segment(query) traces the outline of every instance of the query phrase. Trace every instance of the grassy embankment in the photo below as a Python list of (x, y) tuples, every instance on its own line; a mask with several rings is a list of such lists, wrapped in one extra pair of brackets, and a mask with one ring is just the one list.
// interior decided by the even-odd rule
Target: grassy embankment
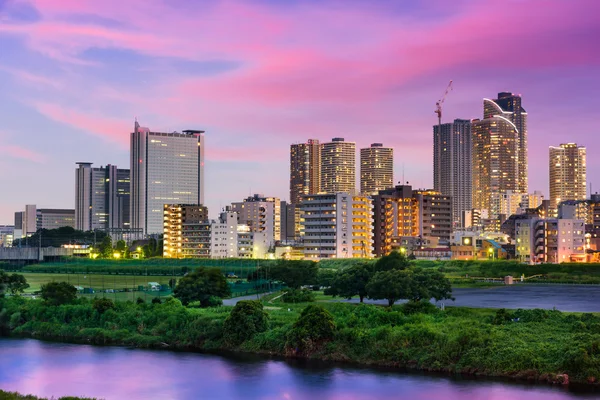
[(162, 304), (137, 304), (119, 301), (114, 308), (99, 314), (87, 299), (79, 299), (75, 305), (47, 306), (41, 301), (16, 298), (0, 299), (0, 326), (5, 334), (18, 335), (80, 343), (124, 345), (146, 348), (161, 348), (212, 351), (238, 351), (283, 356), (298, 356), (317, 359), (430, 370), (557, 382), (562, 382), (566, 373), (572, 382), (593, 383), (600, 377), (600, 315), (579, 314), (542, 310), (517, 310), (512, 313), (511, 318), (519, 318), (518, 322), (496, 317), (495, 310), (452, 308), (441, 311), (433, 307), (423, 307), (419, 310), (410, 305), (394, 306), (391, 310), (376, 306), (333, 303), (320, 303), (333, 315), (336, 327), (333, 339), (320, 345), (309, 353), (297, 355), (288, 342), (288, 334), (306, 304), (270, 304), (266, 311), (269, 316), (269, 329), (256, 335), (237, 346), (228, 345), (224, 340), (224, 320), (230, 314), (231, 307), (200, 309), (183, 307), (176, 299)]
[[(35, 396), (31, 395), (25, 395), (15, 392), (7, 392), (0, 389), (0, 400), (48, 400), (50, 399)], [(66, 396), (67, 397), (53, 398), (49, 400), (97, 400), (93, 398), (86, 398)]]

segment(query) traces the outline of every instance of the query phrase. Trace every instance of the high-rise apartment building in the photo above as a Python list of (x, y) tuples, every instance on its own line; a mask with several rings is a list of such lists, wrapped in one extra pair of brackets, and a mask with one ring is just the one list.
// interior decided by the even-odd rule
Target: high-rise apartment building
[(373, 143), (370, 147), (361, 149), (360, 152), (360, 189), (362, 194), (376, 194), (378, 191), (393, 187), (393, 148), (384, 148), (382, 143)]
[(452, 219), (453, 227), (462, 227), (462, 217), (463, 213), (472, 209), (472, 137), (470, 120), (456, 119), (452, 122), (433, 126), (434, 182), (434, 190), (453, 199)]
[(164, 207), (164, 219), (163, 256), (166, 258), (210, 258), (211, 238), (211, 225), (208, 219), (208, 210), (205, 206), (199, 205), (175, 204), (166, 204)]
[(40, 229), (55, 229), (63, 227), (75, 227), (75, 209), (36, 209), (36, 231)]
[(309, 139), (306, 143), (292, 144), (290, 150), (290, 203), (294, 205), (299, 203), (303, 195), (310, 194), (315, 194), (320, 192), (321, 166), (321, 146), (318, 140), (314, 139)]
[(170, 133), (152, 132), (147, 128), (140, 127), (136, 120), (134, 131), (131, 135), (131, 188), (130, 192), (131, 210), (130, 216), (132, 229), (142, 229), (145, 234), (155, 234), (163, 232), (163, 212), (164, 204), (204, 204), (204, 131), (196, 130), (188, 130)]
[(528, 193), (528, 143), (527, 120), (528, 114), (522, 106), (522, 101), (521, 96), (508, 92), (498, 93), (498, 98), (493, 101), (497, 107), (492, 113), (495, 115), (500, 115), (508, 119), (514, 124), (517, 135), (517, 156), (518, 168), (517, 191), (524, 193)]
[(299, 206), (301, 210), (301, 231), (304, 247), (304, 258), (309, 259), (338, 258), (372, 258), (373, 246), (372, 226), (373, 220), (372, 202), (370, 197), (361, 195), (352, 195), (348, 193), (338, 193), (334, 194), (305, 195)]
[(86, 231), (99, 229), (100, 230), (123, 229), (129, 228), (130, 200), (130, 171), (126, 169), (119, 169), (113, 165), (97, 168), (92, 168), (92, 163), (78, 162), (75, 177), (75, 227), (79, 230)]
[(519, 169), (519, 133), (516, 125), (511, 121), (509, 112), (505, 112), (494, 100), (484, 99), (484, 120), (472, 120), (472, 139), (473, 143), (472, 152), (472, 205), (474, 209), (487, 210), (491, 219), (496, 219), (501, 213), (501, 195), (508, 191), (518, 192), (521, 187)]
[(566, 143), (557, 147), (551, 146), (549, 149), (549, 170), (550, 192), (550, 199), (551, 207), (557, 209), (560, 202), (568, 200), (585, 200), (587, 196), (586, 171), (586, 148), (573, 143)]
[(321, 184), (320, 191), (323, 193), (333, 194), (343, 192), (352, 194), (356, 192), (356, 146), (354, 142), (347, 142), (342, 138), (333, 138), (331, 142), (323, 143), (321, 147)]
[(237, 214), (239, 224), (245, 224), (249, 226), (251, 232), (264, 233), (272, 245), (277, 241), (281, 240), (281, 203), (279, 198), (273, 197), (266, 197), (261, 194), (257, 194), (247, 198), (242, 202), (232, 203), (231, 210)]

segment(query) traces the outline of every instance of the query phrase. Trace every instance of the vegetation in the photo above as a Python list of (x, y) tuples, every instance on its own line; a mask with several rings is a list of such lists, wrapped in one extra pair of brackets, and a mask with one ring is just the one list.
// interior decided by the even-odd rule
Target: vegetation
[(59, 305), (72, 303), (76, 300), (77, 296), (77, 289), (72, 285), (66, 282), (50, 282), (41, 286), (41, 296), (47, 304), (56, 306)]
[(85, 398), (68, 396), (64, 397), (54, 398), (49, 399), (35, 396), (31, 395), (23, 395), (16, 392), (7, 392), (0, 389), (0, 400), (97, 400), (92, 398)]
[(30, 246), (36, 246), (40, 245), (44, 247), (60, 247), (63, 245), (70, 244), (93, 245), (102, 241), (107, 236), (106, 232), (100, 230), (96, 231), (89, 231), (85, 232), (77, 230), (71, 227), (62, 227), (55, 229), (41, 229), (29, 237), (20, 239), (15, 239), (13, 242), (13, 247)]
[(199, 268), (178, 281), (174, 291), (174, 296), (180, 300), (184, 306), (192, 302), (199, 301), (202, 307), (206, 307), (214, 305), (219, 302), (212, 297), (221, 298), (231, 296), (231, 291), (226, 279), (219, 269), (215, 268), (205, 269), (207, 268)]
[(280, 260), (276, 265), (270, 268), (269, 278), (273, 280), (284, 282), (289, 288), (298, 289), (303, 285), (309, 285), (316, 284), (319, 278), (317, 278), (319, 267), (317, 263), (312, 261), (304, 261), (294, 260), (288, 261), (284, 260)]
[(6, 291), (13, 295), (18, 295), (23, 293), (29, 286), (24, 276), (19, 274), (14, 273), (10, 275), (6, 274), (4, 271), (0, 270), (0, 297), (4, 295)]
[[(115, 302), (114, 307), (100, 314), (89, 299), (79, 298), (72, 303), (55, 306), (40, 300), (29, 300), (16, 296), (0, 299), (0, 331), (17, 336), (21, 335), (73, 342), (194, 350), (230, 350), (293, 356), (439, 371), (457, 372), (558, 382), (568, 379), (572, 382), (595, 382), (600, 376), (600, 316), (596, 314), (578, 314), (547, 310), (526, 310), (504, 311), (448, 307), (444, 312), (426, 301), (412, 302), (390, 308), (362, 304), (322, 303), (318, 305), (290, 304), (284, 308), (263, 310), (253, 306), (251, 312), (236, 312), (234, 318), (231, 307), (185, 308), (178, 299), (170, 298), (161, 304)], [(264, 330), (262, 313), (268, 314), (268, 328)], [(255, 326), (252, 334), (245, 335), (248, 326)]]
[(370, 298), (377, 300), (382, 299), (388, 300), (388, 304), (390, 307), (397, 301), (401, 299), (406, 299), (410, 298), (413, 292), (413, 282), (410, 272), (407, 270), (389, 270), (375, 273), (366, 286), (366, 290)]
[(258, 333), (266, 331), (268, 327), (268, 315), (263, 309), (263, 305), (258, 301), (239, 301), (224, 321), (224, 339), (225, 343), (235, 346), (239, 345), (245, 341), (250, 339)]
[(282, 297), (283, 302), (288, 303), (302, 303), (311, 302), (315, 301), (315, 296), (312, 290), (304, 289), (288, 289)]
[(349, 299), (357, 295), (362, 303), (367, 294), (367, 285), (373, 274), (373, 269), (371, 265), (364, 263), (351, 266), (340, 271), (330, 280), (329, 285), (322, 285), (324, 286), (328, 286), (326, 293), (334, 296), (338, 296)]

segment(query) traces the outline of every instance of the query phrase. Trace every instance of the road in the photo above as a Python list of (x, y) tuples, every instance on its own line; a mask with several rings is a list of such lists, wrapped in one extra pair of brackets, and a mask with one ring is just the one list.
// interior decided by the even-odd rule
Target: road
[[(461, 288), (452, 290), (456, 301), (444, 300), (445, 306), (458, 306), (482, 308), (506, 308), (515, 309), (519, 308), (528, 309), (537, 308), (550, 309), (555, 308), (562, 311), (571, 312), (600, 312), (600, 286), (594, 285), (552, 285), (517, 284), (510, 286), (501, 286), (485, 288)], [(224, 300), (224, 305), (234, 305), (241, 300), (256, 300), (256, 295)], [(387, 305), (387, 301), (383, 300), (376, 301), (366, 299), (365, 303)], [(358, 299), (347, 300), (336, 299), (332, 300), (353, 303), (357, 303)], [(400, 304), (405, 301), (400, 301), (395, 304)]]

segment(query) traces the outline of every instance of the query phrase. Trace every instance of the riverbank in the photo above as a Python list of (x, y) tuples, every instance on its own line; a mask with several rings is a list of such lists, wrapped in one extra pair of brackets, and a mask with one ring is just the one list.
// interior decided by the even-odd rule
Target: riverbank
[(487, 309), (448, 308), (444, 311), (425, 305), (417, 306), (413, 304), (397, 306), (390, 310), (378, 306), (331, 303), (321, 303), (334, 317), (335, 331), (333, 339), (322, 343), (305, 353), (297, 353), (288, 343), (288, 333), (306, 304), (291, 305), (277, 309), (268, 309), (269, 328), (236, 346), (224, 342), (224, 321), (231, 311), (230, 306), (202, 309), (185, 308), (176, 299), (160, 304), (134, 304), (130, 302), (117, 302), (115, 308), (99, 313), (85, 298), (72, 305), (47, 306), (38, 300), (8, 298), (0, 300), (0, 328), (5, 335), (33, 337), (67, 342), (215, 352), (230, 351), (412, 369), (565, 384), (576, 383), (595, 386), (600, 374), (600, 315), (565, 313), (552, 310), (521, 310), (503, 313)]

